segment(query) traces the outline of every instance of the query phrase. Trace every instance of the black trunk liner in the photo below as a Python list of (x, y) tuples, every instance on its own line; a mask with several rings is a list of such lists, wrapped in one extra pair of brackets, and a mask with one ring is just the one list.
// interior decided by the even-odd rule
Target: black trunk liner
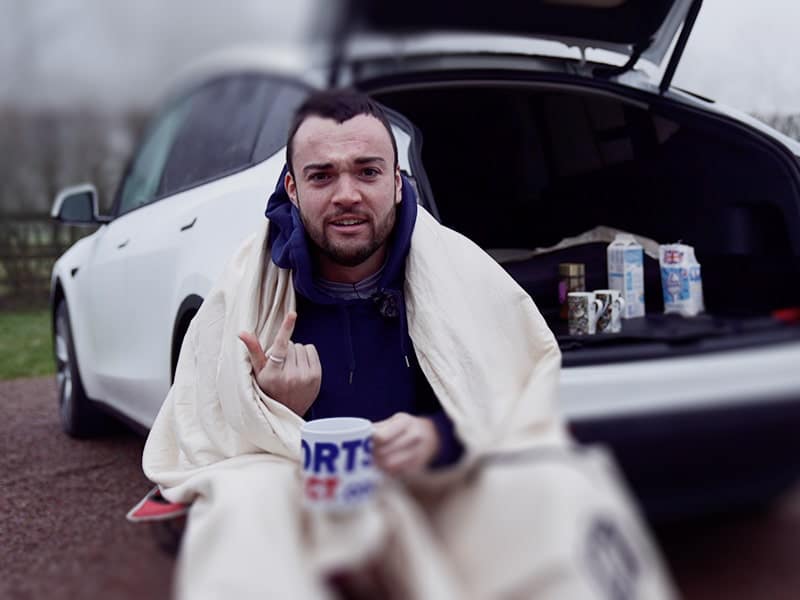
[(674, 357), (747, 348), (795, 341), (800, 341), (800, 325), (788, 324), (769, 316), (753, 317), (722, 317), (706, 314), (690, 318), (675, 314), (656, 314), (634, 319), (623, 320), (623, 331), (619, 333), (607, 333), (583, 336), (568, 335), (567, 324), (559, 319), (557, 313), (552, 312), (544, 314), (558, 341), (564, 366), (580, 366), (637, 360)]
[(704, 314), (689, 318), (676, 314), (656, 314), (638, 318), (623, 320), (623, 330), (619, 333), (605, 333), (593, 335), (574, 336), (568, 334), (566, 322), (549, 322), (556, 336), (562, 349), (621, 344), (643, 341), (663, 342), (673, 344), (684, 344), (713, 337), (734, 335), (774, 329), (780, 326), (778, 321), (770, 317), (756, 317), (748, 319), (719, 317)]

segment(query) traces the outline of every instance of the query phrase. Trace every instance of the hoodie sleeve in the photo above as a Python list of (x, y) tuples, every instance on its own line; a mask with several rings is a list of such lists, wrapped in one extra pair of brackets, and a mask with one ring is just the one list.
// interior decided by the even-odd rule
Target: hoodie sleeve
[(463, 453), (463, 446), (457, 437), (454, 430), (453, 423), (444, 411), (440, 409), (439, 411), (425, 416), (432, 420), (439, 435), (440, 441), (440, 449), (430, 466), (435, 469), (445, 467), (454, 464), (459, 460)]

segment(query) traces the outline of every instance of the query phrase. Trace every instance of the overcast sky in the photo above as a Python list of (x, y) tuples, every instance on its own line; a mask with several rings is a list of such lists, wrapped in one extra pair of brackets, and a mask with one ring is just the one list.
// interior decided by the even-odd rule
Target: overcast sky
[[(313, 0), (237, 0), (227, 3), (211, 0), (0, 0), (0, 103), (18, 103), (29, 105), (72, 105), (95, 101), (107, 106), (152, 105), (181, 66), (209, 50), (235, 42), (266, 40), (289, 41), (299, 36)], [(800, 21), (800, 3), (796, 0), (769, 0), (738, 2), (731, 0), (706, 0), (673, 83), (750, 112), (800, 112), (800, 68), (795, 47)]]
[(674, 84), (709, 96), (721, 102), (752, 112), (800, 113), (800, 53), (798, 49), (798, 29), (800, 25), (800, 3), (796, 0), (746, 0), (705, 0), (675, 78)]

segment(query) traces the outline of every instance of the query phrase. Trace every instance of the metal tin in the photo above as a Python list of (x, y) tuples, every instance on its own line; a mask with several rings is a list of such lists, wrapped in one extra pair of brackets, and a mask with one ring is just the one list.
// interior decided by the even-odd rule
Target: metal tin
[(558, 291), (560, 310), (560, 317), (563, 321), (568, 319), (567, 293), (574, 292), (585, 291), (585, 265), (582, 263), (561, 263), (558, 268), (559, 270), (559, 278)]

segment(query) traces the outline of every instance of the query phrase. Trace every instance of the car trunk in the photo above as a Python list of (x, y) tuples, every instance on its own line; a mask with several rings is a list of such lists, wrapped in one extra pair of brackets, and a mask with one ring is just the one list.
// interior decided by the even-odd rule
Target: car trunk
[[(682, 107), (659, 97), (631, 98), (588, 87), (497, 83), (478, 85), (454, 84), (434, 88), (386, 89), (374, 94), (377, 99), (408, 117), (423, 133), (422, 159), (441, 221), (471, 238), (490, 253), (530, 293), (560, 341), (565, 365), (590, 364), (733, 348), (798, 338), (799, 330), (774, 317), (776, 310), (800, 306), (800, 204), (795, 159), (785, 150), (758, 133), (720, 117)], [(646, 318), (625, 320), (622, 333), (575, 338), (567, 335), (566, 324), (558, 318), (558, 263), (579, 262), (586, 264), (586, 285), (589, 290), (607, 287), (606, 242), (586, 243), (521, 259), (526, 250), (549, 247), (601, 225), (625, 231), (663, 243), (681, 242), (694, 246), (702, 271), (706, 313), (694, 318), (665, 315), (658, 261), (645, 255)]]

